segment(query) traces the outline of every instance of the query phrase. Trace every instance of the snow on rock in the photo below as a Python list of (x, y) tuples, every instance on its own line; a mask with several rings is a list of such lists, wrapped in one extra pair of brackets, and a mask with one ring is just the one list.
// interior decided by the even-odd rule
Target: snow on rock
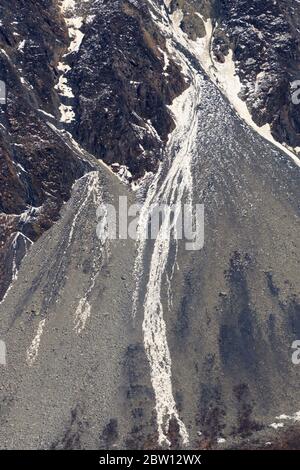
[(73, 106), (61, 104), (59, 108), (61, 115), (61, 117), (60, 121), (66, 123), (70, 123), (75, 120), (75, 114), (72, 107)]
[(78, 180), (78, 181), (82, 180), (86, 180), (85, 191), (83, 198), (80, 204), (71, 226), (69, 234), (68, 247), (72, 241), (74, 233), (75, 228), (80, 215), (85, 208), (91, 196), (96, 206), (100, 205), (101, 199), (101, 189), (99, 176), (99, 172), (94, 171), (89, 173), (88, 173)]
[[(60, 7), (68, 28), (68, 33), (71, 40), (68, 50), (64, 57), (66, 57), (70, 54), (78, 52), (84, 36), (80, 28), (82, 27), (83, 21), (83, 17), (77, 15), (77, 10), (81, 7), (81, 2), (75, 2), (75, 0), (63, 0)], [(63, 62), (59, 62), (58, 69), (61, 73), (57, 84), (55, 87), (61, 96), (70, 99), (75, 97), (72, 89), (68, 82), (66, 75), (71, 69), (69, 65)], [(60, 107), (61, 118), (60, 121), (68, 124), (75, 120), (75, 114), (71, 105), (66, 105), (62, 103)]]
[(164, 71), (164, 75), (167, 76), (168, 76), (168, 73), (165, 71), (168, 69), (169, 63), (169, 59), (167, 53), (159, 47), (158, 48), (159, 52), (162, 54), (164, 61), (164, 68), (163, 66)]
[[(289, 149), (275, 140), (271, 133), (270, 125), (266, 124), (260, 127), (254, 122), (246, 104), (239, 96), (242, 86), (239, 78), (235, 71), (235, 67), (232, 50), (231, 49), (225, 58), (225, 62), (223, 64), (217, 63), (213, 64), (216, 71), (215, 77), (219, 86), (223, 91), (241, 118), (260, 135), (289, 155), (298, 166), (300, 166), (300, 159)], [(257, 84), (262, 77), (263, 76), (259, 76)]]
[(224, 444), (226, 441), (226, 439), (222, 438), (218, 438), (217, 441), (218, 444)]
[(53, 119), (55, 119), (55, 118), (52, 114), (48, 113), (42, 109), (40, 108), (39, 107), (38, 111), (44, 114), (44, 115)]
[(276, 430), (285, 426), (284, 425), (283, 423), (273, 423), (269, 425), (271, 426), (269, 427), (271, 427)]
[[(23, 260), (27, 254), (30, 246), (33, 242), (27, 236), (22, 233), (18, 231), (13, 236), (11, 243), (12, 256), (11, 275), (11, 281), (9, 286), (6, 291), (4, 296), (0, 302), (0, 306), (4, 302), (9, 293), (13, 287), (15, 282), (17, 281), (20, 261), (18, 255), (20, 248), (24, 253)], [(23, 213), (20, 220), (26, 222), (32, 216), (33, 212), (29, 209)], [(10, 216), (12, 217), (16, 216), (11, 214)]]
[(20, 42), (18, 46), (18, 51), (23, 52), (25, 45), (26, 41), (24, 40), (20, 41)]
[(128, 168), (124, 165), (120, 165), (118, 162), (111, 164), (113, 171), (118, 177), (121, 181), (127, 184), (132, 180), (132, 175)]
[(296, 422), (299, 422), (300, 420), (300, 411), (297, 412), (292, 415), (289, 415), (283, 414), (277, 417), (276, 418), (276, 419), (281, 420), (288, 420)]
[(86, 323), (89, 318), (91, 314), (91, 306), (89, 302), (87, 301), (86, 297), (85, 297), (80, 300), (75, 313), (74, 324), (75, 324), (74, 328), (77, 334), (80, 334), (84, 329), (86, 325)]
[(37, 359), (40, 345), (41, 339), (46, 321), (47, 320), (43, 319), (39, 323), (36, 335), (27, 351), (26, 356), (26, 360), (29, 367), (32, 367), (36, 360)]
[(276, 430), (281, 428), (284, 427), (285, 423), (282, 421), (291, 421), (295, 423), (300, 422), (300, 411), (298, 411), (291, 415), (283, 414), (280, 415), (275, 417), (276, 420), (280, 422), (275, 422), (269, 425), (271, 427)]

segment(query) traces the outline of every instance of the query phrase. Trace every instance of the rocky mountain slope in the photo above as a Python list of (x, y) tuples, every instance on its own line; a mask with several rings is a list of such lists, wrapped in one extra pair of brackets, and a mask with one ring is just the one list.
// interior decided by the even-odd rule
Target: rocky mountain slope
[[(300, 7), (285, 0), (270, 1), (192, 0), (147, 0), (26, 1), (3, 2), (0, 7), (0, 78), (8, 87), (7, 104), (0, 108), (1, 215), (0, 338), (6, 342), (8, 363), (0, 373), (0, 448), (197, 448), (294, 447), (299, 417), (299, 368), (292, 363), (291, 342), (300, 338), (299, 243), (299, 124), (299, 106), (292, 102), (290, 83), (297, 79), (299, 46), (297, 20)], [(131, 202), (143, 201), (140, 228), (146, 228), (144, 214), (153, 203), (177, 204), (188, 200), (205, 206), (205, 242), (202, 250), (188, 252), (183, 242), (174, 242), (163, 224), (155, 242), (98, 239), (96, 210), (102, 203), (118, 204), (119, 196), (127, 196)]]

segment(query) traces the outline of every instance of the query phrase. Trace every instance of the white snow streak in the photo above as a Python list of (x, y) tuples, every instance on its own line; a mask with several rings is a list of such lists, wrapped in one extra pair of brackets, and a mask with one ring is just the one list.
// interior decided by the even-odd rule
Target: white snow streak
[(283, 427), (285, 425), (282, 423), (274, 423), (270, 424), (270, 428), (271, 426), (272, 428), (277, 430), (278, 429)]
[(91, 306), (89, 302), (87, 301), (86, 297), (85, 297), (80, 300), (80, 301), (76, 310), (74, 319), (75, 327), (74, 327), (77, 334), (80, 334), (84, 329), (86, 325), (87, 320), (88, 320), (91, 314)]
[(101, 197), (100, 185), (99, 172), (97, 171), (93, 171), (88, 173), (80, 179), (87, 179), (86, 186), (86, 193), (84, 198), (80, 205), (78, 210), (73, 220), (69, 234), (68, 243), (68, 247), (72, 241), (75, 227), (76, 227), (77, 221), (84, 208), (85, 208), (91, 196), (92, 196), (93, 200), (95, 204), (100, 205)]
[(18, 48), (17, 49), (21, 52), (23, 52), (25, 46), (26, 40), (22, 40), (18, 45)]
[[(192, 159), (196, 153), (195, 143), (198, 123), (197, 108), (201, 98), (201, 79), (186, 61), (185, 57), (178, 52), (169, 38), (168, 47), (170, 54), (176, 56), (191, 83), (190, 87), (174, 101), (171, 107), (176, 123), (176, 128), (170, 136), (167, 147), (167, 153), (170, 157), (166, 174), (164, 165), (161, 166), (150, 187), (140, 215), (138, 231), (138, 251), (135, 263), (135, 274), (137, 281), (133, 302), (133, 315), (136, 316), (140, 289), (140, 279), (143, 268), (143, 258), (146, 246), (145, 235), (147, 231), (149, 212), (151, 204), (166, 204), (170, 207), (175, 204), (180, 208), (180, 202), (192, 202), (193, 196), (193, 180), (191, 170)], [(181, 437), (184, 444), (188, 443), (189, 437), (185, 426), (179, 416), (172, 390), (172, 368), (170, 352), (168, 347), (166, 325), (163, 313), (163, 304), (165, 276), (169, 259), (171, 244), (171, 233), (167, 216), (163, 222), (155, 241), (149, 269), (149, 277), (144, 304), (144, 319), (143, 326), (145, 350), (150, 364), (151, 372), (151, 378), (156, 400), (156, 408), (159, 444), (170, 444), (167, 435), (171, 418), (175, 419), (178, 424)], [(172, 275), (167, 277), (167, 290), (169, 294), (174, 269), (176, 262), (176, 258), (170, 271)], [(181, 39), (173, 28), (173, 33), (177, 41)], [(173, 226), (171, 230), (175, 230), (177, 213), (175, 214)], [(172, 35), (171, 29), (167, 32)], [(176, 244), (176, 252), (178, 248)]]
[(27, 364), (31, 367), (32, 367), (36, 360), (38, 356), (39, 349), (41, 340), (41, 338), (46, 321), (45, 319), (40, 321), (36, 335), (27, 351)]
[[(188, 435), (183, 423), (179, 418), (172, 390), (171, 358), (167, 342), (166, 325), (163, 317), (162, 292), (164, 276), (167, 266), (171, 245), (171, 236), (168, 218), (166, 216), (155, 241), (150, 267), (149, 280), (145, 300), (143, 329), (145, 347), (151, 367), (151, 376), (156, 398), (156, 407), (159, 437), (159, 442), (168, 441), (166, 436), (170, 419), (175, 418), (179, 425), (182, 438), (184, 443), (188, 443)], [(161, 186), (152, 197), (150, 191), (151, 204), (162, 202), (169, 204), (169, 207), (176, 203), (179, 208), (179, 203), (185, 196), (190, 202), (192, 198), (193, 182), (190, 166), (195, 142), (195, 134), (197, 127), (197, 119), (195, 108), (199, 99), (199, 93), (194, 92), (199, 89), (193, 85), (176, 99), (173, 107), (176, 111), (177, 128), (171, 136), (168, 146), (170, 153), (180, 141), (181, 147), (173, 161), (166, 177)], [(147, 212), (149, 202), (147, 200), (144, 207)], [(142, 222), (147, 224), (147, 218), (143, 217)], [(147, 228), (141, 225), (142, 231)]]
[[(76, 227), (78, 220), (84, 209), (92, 198), (93, 203), (97, 209), (102, 203), (102, 194), (100, 182), (99, 172), (93, 171), (83, 177), (86, 181), (85, 189), (86, 187), (85, 195), (77, 211), (70, 229), (67, 249), (73, 240), (75, 227)], [(85, 328), (88, 320), (91, 314), (91, 306), (88, 300), (88, 297), (94, 288), (96, 280), (99, 274), (99, 252), (94, 256), (91, 280), (89, 286), (84, 296), (80, 300), (75, 312), (74, 321), (74, 328), (77, 334), (80, 334)], [(101, 248), (102, 250), (102, 244), (100, 239)]]
[(300, 159), (291, 151), (286, 147), (275, 140), (271, 134), (270, 123), (260, 127), (254, 122), (246, 104), (246, 103), (239, 98), (239, 94), (241, 90), (241, 83), (235, 69), (235, 65), (232, 56), (233, 54), (231, 49), (225, 59), (225, 63), (216, 65), (217, 74), (216, 75), (221, 88), (241, 118), (260, 135), (291, 157), (298, 167), (300, 164)]
[(17, 244), (19, 237), (22, 237), (24, 241), (25, 250), (25, 254), (23, 258), (24, 259), (28, 252), (27, 244), (32, 244), (33, 242), (26, 236), (22, 233), (21, 232), (17, 232), (14, 237), (11, 243), (12, 249), (13, 250), (12, 267), (11, 282), (3, 298), (0, 302), (0, 305), (4, 302), (9, 293), (17, 279), (18, 275), (17, 256)]

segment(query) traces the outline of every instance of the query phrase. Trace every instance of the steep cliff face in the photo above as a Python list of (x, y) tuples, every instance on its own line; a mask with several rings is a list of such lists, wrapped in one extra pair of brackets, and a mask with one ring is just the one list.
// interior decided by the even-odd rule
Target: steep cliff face
[[(299, 368), (291, 362), (291, 343), (300, 338), (299, 241), (299, 158), (282, 144), (297, 147), (297, 107), (289, 101), (289, 88), (283, 87), (289, 73), (296, 72), (297, 32), (293, 27), (298, 14), (284, 16), (288, 2), (246, 2), (242, 1), (152, 0), (79, 1), (67, 0), (58, 2), (14, 2), (2, 2), (0, 73), (8, 88), (7, 104), (1, 110), (1, 218), (2, 294), (11, 286), (0, 308), (0, 338), (6, 342), (8, 363), (0, 377), (0, 448), (108, 449), (266, 447), (267, 441), (278, 447), (294, 447), (299, 417)], [(166, 224), (162, 224), (156, 239), (148, 243), (141, 237), (148, 224), (147, 211), (153, 203), (182, 204), (187, 201), (205, 205), (205, 242), (202, 250), (188, 251), (184, 241), (173, 240)], [(118, 207), (119, 196), (127, 196), (129, 204), (143, 201), (137, 243), (132, 239), (112, 240), (97, 236), (97, 208), (107, 203)]]
[(175, 97), (183, 91), (186, 85), (179, 68), (172, 59), (167, 59), (165, 40), (151, 16), (146, 2), (117, 1), (106, 2), (99, 1), (91, 2), (86, 10), (81, 30), (84, 35), (76, 60), (70, 55), (67, 60), (71, 67), (66, 76), (70, 82), (74, 94), (73, 103), (74, 119), (70, 124), (73, 135), (86, 149), (109, 164), (117, 164), (126, 166), (133, 179), (143, 176), (145, 172), (156, 171), (169, 133), (174, 127), (174, 123), (167, 108)]
[[(4, 295), (25, 252), (23, 247), (34, 241), (57, 220), (62, 204), (69, 199), (71, 187), (77, 179), (90, 169), (97, 167), (97, 158), (103, 159), (127, 182), (157, 169), (168, 134), (175, 126), (167, 106), (187, 86), (176, 63), (165, 58), (165, 40), (155, 27), (146, 4), (139, 4), (123, 1), (106, 2), (102, 1), (75, 2), (71, 1), (19, 1), (13, 2), (5, 1), (0, 4), (0, 78), (7, 86), (7, 103), (0, 108), (1, 191), (0, 299)], [(78, 143), (95, 156), (85, 157), (78, 151)], [(15, 236), (21, 242), (15, 243)]]

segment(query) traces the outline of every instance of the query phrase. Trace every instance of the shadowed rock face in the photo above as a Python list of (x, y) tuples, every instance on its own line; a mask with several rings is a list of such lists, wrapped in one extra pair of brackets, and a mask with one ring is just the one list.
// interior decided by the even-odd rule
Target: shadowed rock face
[(293, 103), (291, 97), (291, 83), (299, 78), (299, 44), (300, 34), (298, 28), (300, 11), (297, 3), (288, 0), (272, 1), (262, 1), (258, 0), (251, 2), (244, 1), (218, 0), (215, 4), (215, 19), (218, 23), (214, 33), (213, 50), (222, 61), (222, 55), (227, 53), (229, 46), (233, 51), (238, 73), (243, 85), (243, 91), (242, 95), (256, 123), (260, 125), (267, 123), (271, 125), (272, 134), (279, 142), (283, 142), (293, 147), (298, 147), (300, 142), (299, 123), (300, 114), (298, 105)]
[(176, 96), (182, 92), (186, 86), (179, 68), (172, 59), (166, 64), (164, 60), (165, 40), (152, 19), (146, 1), (138, 2), (138, 8), (134, 2), (117, 0), (109, 2), (94, 1), (87, 12), (91, 19), (82, 29), (85, 34), (80, 50), (75, 59), (69, 57), (72, 68), (68, 75), (75, 91), (75, 108), (76, 120), (72, 128), (73, 135), (86, 149), (109, 164), (116, 163), (127, 166), (135, 179), (150, 171), (156, 171), (163, 154), (164, 145), (170, 132), (174, 127), (174, 123), (167, 108)]
[[(245, 1), (105, 1), (76, 2), (73, 11), (62, 9), (62, 2), (14, 2), (2, 2), (0, 34), (0, 76), (8, 85), (7, 105), (1, 109), (0, 128), (1, 290), (3, 295), (13, 277), (14, 283), (0, 307), (0, 339), (6, 342), (8, 363), (0, 375), (0, 448), (66, 449), (235, 448), (274, 446), (283, 448), (296, 447), (297, 426), (284, 430), (296, 421), (300, 407), (299, 368), (291, 362), (291, 342), (300, 338), (299, 243), (299, 169), (292, 159), (247, 127), (200, 66), (195, 39), (205, 37), (205, 21), (210, 18), (215, 26), (211, 46), (215, 59), (221, 62), (232, 47), (241, 80), (250, 86), (264, 66), (276, 77), (274, 88), (263, 87), (244, 95), (256, 122), (270, 122), (275, 135), (289, 135), (289, 144), (297, 145), (297, 118), (282, 87), (284, 71), (293, 69), (297, 55), (296, 32), (292, 32), (293, 18), (281, 15), (288, 3), (253, 2), (247, 14)], [(117, 205), (119, 196), (127, 196), (129, 203), (167, 201), (182, 203), (191, 196), (194, 203), (205, 204), (205, 243), (202, 251), (188, 252), (184, 243), (146, 243), (141, 253), (141, 264), (136, 264), (138, 246), (131, 240), (98, 240), (96, 209), (103, 202)], [(154, 173), (143, 181), (138, 192), (133, 192), (127, 182), (141, 178), (147, 172)], [(120, 181), (100, 159), (125, 178)], [(270, 424), (283, 424), (279, 434)], [(135, 316), (133, 300), (139, 294)], [(269, 56), (260, 53), (269, 47)]]

